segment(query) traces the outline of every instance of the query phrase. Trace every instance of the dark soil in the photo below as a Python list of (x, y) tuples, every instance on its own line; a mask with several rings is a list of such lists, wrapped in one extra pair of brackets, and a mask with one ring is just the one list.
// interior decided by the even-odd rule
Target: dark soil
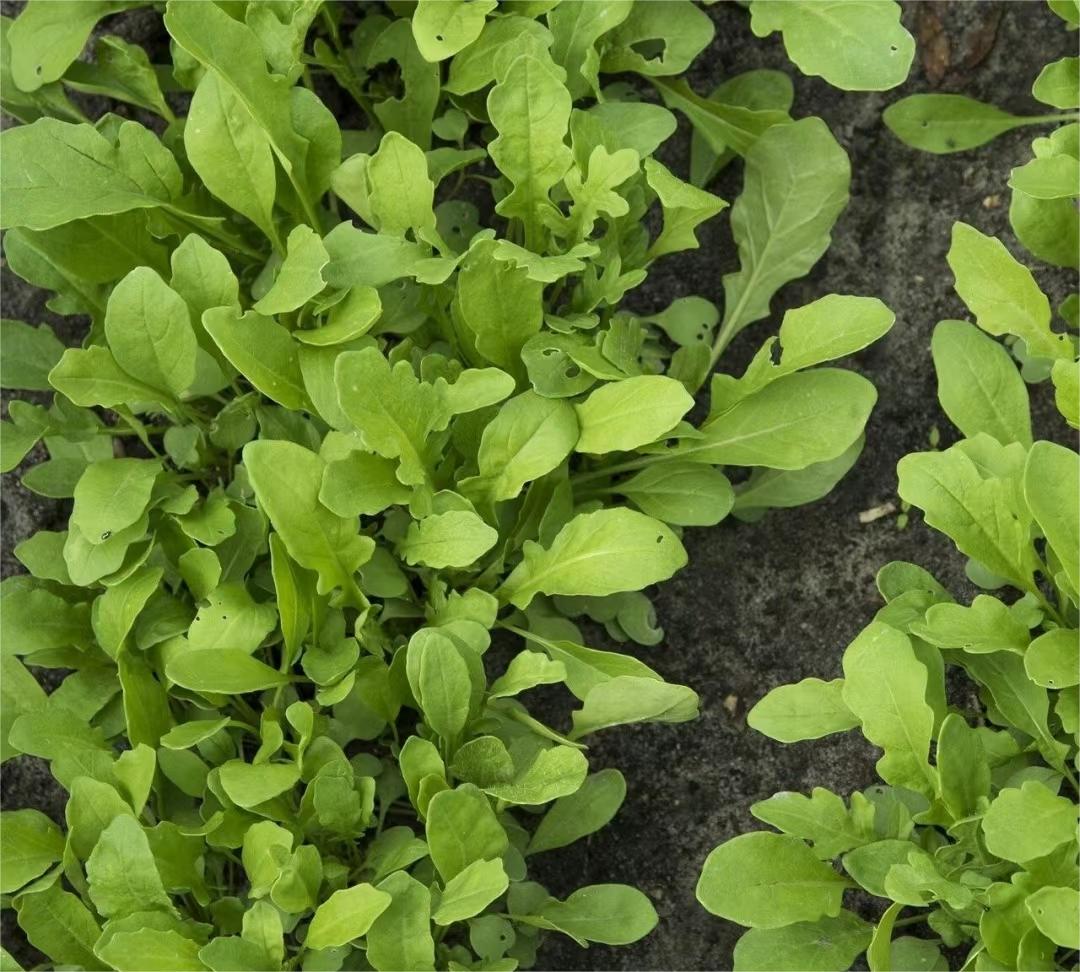
[[(583, 949), (552, 935), (539, 965), (556, 969), (730, 969), (739, 928), (705, 913), (693, 898), (697, 876), (706, 855), (717, 844), (756, 825), (748, 806), (780, 790), (808, 791), (818, 785), (846, 793), (874, 782), (872, 749), (851, 737), (783, 747), (745, 728), (745, 713), (770, 687), (812, 675), (837, 676), (841, 651), (879, 606), (873, 577), (881, 565), (895, 559), (919, 561), (958, 593), (966, 588), (961, 557), (916, 518), (903, 530), (892, 515), (861, 525), (858, 512), (895, 500), (894, 467), (901, 455), (925, 447), (935, 426), (949, 442), (952, 430), (937, 406), (928, 339), (937, 320), (965, 316), (944, 260), (953, 221), (963, 220), (1000, 237), (1024, 259), (1008, 228), (1008, 170), (1025, 160), (1034, 130), (1010, 133), (981, 150), (943, 157), (921, 154), (897, 142), (880, 122), (882, 108), (904, 94), (934, 89), (961, 92), (1021, 113), (1040, 111), (1029, 92), (1031, 83), (1045, 62), (1076, 51), (1076, 40), (1042, 2), (942, 2), (905, 4), (905, 22), (921, 38), (917, 63), (905, 88), (884, 94), (840, 93), (819, 80), (796, 75), (796, 116), (821, 115), (852, 157), (852, 201), (834, 231), (834, 245), (808, 278), (786, 287), (774, 305), (774, 317), (747, 330), (733, 345), (721, 366), (737, 372), (776, 325), (783, 310), (832, 292), (879, 296), (897, 313), (893, 332), (853, 363), (880, 391), (864, 454), (852, 472), (827, 499), (809, 507), (772, 513), (757, 525), (729, 523), (686, 533), (691, 566), (657, 591), (655, 601), (667, 635), (661, 646), (638, 653), (670, 680), (691, 684), (702, 696), (702, 719), (689, 725), (618, 728), (598, 737), (589, 754), (595, 767), (618, 766), (628, 779), (628, 800), (612, 825), (588, 840), (535, 860), (536, 877), (561, 896), (586, 883), (624, 881), (650, 894), (662, 919), (656, 931), (634, 947)], [(664, 260), (631, 302), (641, 312), (660, 310), (679, 295), (700, 294), (721, 303), (721, 275), (736, 266), (725, 218), (704, 226), (701, 250)], [(742, 6), (725, 3), (708, 8), (718, 27), (715, 42), (698, 60), (690, 81), (704, 94), (726, 77), (751, 68), (771, 67), (793, 72), (778, 38), (755, 39)], [(3, 483), (3, 575), (18, 568), (10, 549), (35, 530), (64, 522), (66, 509), (28, 494), (11, 475)], [(40, 762), (16, 759), (3, 768), (3, 806), (36, 806), (62, 819), (62, 796)], [(44, 298), (3, 273), (4, 317), (59, 323), (44, 308)], [(1033, 390), (1038, 434), (1070, 442), (1045, 386)], [(1037, 279), (1058, 303), (1073, 283), (1072, 274), (1036, 266)], [(665, 160), (685, 176), (688, 138), (681, 130)], [(731, 201), (739, 190), (739, 173), (732, 170), (710, 188)], [(7, 948), (26, 956), (24, 945), (4, 922)], [(68, 320), (59, 331), (74, 342), (79, 333)], [(140, 17), (132, 39), (148, 40)], [(124, 34), (125, 18), (116, 18), (109, 29)]]

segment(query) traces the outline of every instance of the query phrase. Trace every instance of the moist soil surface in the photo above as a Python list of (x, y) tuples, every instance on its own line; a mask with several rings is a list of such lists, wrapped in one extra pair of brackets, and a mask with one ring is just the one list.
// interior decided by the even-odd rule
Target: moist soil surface
[[(593, 768), (618, 767), (628, 780), (628, 798), (612, 824), (591, 838), (534, 860), (535, 878), (560, 897), (588, 883), (627, 882), (643, 889), (655, 903), (661, 923), (649, 937), (627, 948), (582, 947), (553, 934), (544, 946), (537, 966), (549, 969), (729, 969), (740, 928), (706, 913), (695, 901), (694, 888), (702, 863), (713, 846), (760, 824), (749, 814), (751, 804), (782, 790), (807, 792), (819, 785), (843, 794), (875, 783), (873, 749), (852, 734), (784, 747), (746, 728), (745, 713), (769, 688), (808, 676), (837, 677), (842, 650), (880, 606), (873, 577), (890, 560), (911, 560), (928, 568), (958, 595), (971, 594), (960, 555), (914, 513), (902, 529), (895, 511), (861, 523), (860, 512), (898, 504), (894, 470), (901, 455), (928, 447), (933, 428), (946, 446), (956, 436), (937, 404), (929, 340), (936, 321), (966, 316), (945, 261), (953, 221), (962, 220), (999, 237), (1032, 268), (1056, 306), (1075, 282), (1072, 274), (1037, 264), (1018, 246), (1008, 227), (1008, 171), (1027, 159), (1036, 128), (1011, 132), (981, 149), (948, 156), (925, 155), (901, 145), (881, 123), (883, 107), (905, 94), (932, 90), (964, 93), (1020, 114), (1045, 112), (1030, 96), (1030, 85), (1045, 62), (1076, 52), (1076, 37), (1040, 2), (906, 2), (904, 21), (920, 43), (908, 84), (884, 94), (840, 92), (793, 69), (778, 38), (754, 38), (744, 8), (729, 2), (711, 6), (717, 36), (689, 73), (693, 89), (704, 94), (735, 73), (763, 67), (785, 70), (795, 82), (794, 116), (820, 115), (850, 155), (853, 174), (850, 203), (835, 227), (832, 247), (808, 277), (787, 286), (774, 301), (772, 317), (745, 330), (729, 349), (720, 367), (738, 373), (786, 310), (830, 293), (877, 295), (897, 314), (891, 334), (849, 364), (876, 384), (880, 398), (868, 427), (866, 448), (853, 470), (825, 500), (803, 508), (771, 512), (760, 522), (686, 531), (690, 566), (652, 593), (665, 639), (635, 653), (670, 680), (692, 685), (703, 699), (701, 719), (685, 725), (622, 727), (599, 734), (589, 750)], [(662, 260), (628, 304), (643, 314), (661, 310), (677, 297), (698, 294), (722, 304), (721, 276), (737, 265), (725, 216), (699, 230), (701, 249)], [(69, 509), (26, 492), (15, 474), (3, 478), (3, 576), (20, 570), (11, 548), (39, 528), (61, 528)], [(3, 766), (3, 807), (37, 807), (62, 822), (64, 796), (39, 760), (19, 758)], [(44, 296), (3, 271), (3, 316), (53, 324), (69, 344), (82, 337), (78, 319), (58, 319), (44, 308)], [(1075, 445), (1075, 438), (1056, 417), (1048, 385), (1032, 389), (1036, 434)], [(159, 24), (146, 11), (112, 18), (106, 29), (157, 49)], [(683, 120), (663, 159), (681, 176), (688, 172), (689, 137)], [(5, 910), (4, 945), (26, 962), (36, 959)], [(709, 188), (731, 202), (740, 190), (741, 173), (734, 167)], [(614, 647), (599, 631), (589, 632), (594, 647)]]

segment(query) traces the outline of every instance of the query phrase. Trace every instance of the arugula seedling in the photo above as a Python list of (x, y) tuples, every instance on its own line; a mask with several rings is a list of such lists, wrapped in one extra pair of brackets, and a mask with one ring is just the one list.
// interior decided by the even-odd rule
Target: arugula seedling
[[(999, 243), (960, 222), (949, 254), (958, 292), (977, 321), (941, 321), (934, 333), (932, 350), (942, 408), (964, 437), (946, 450), (908, 454), (898, 464), (899, 494), (966, 556), (968, 577), (986, 591), (964, 605), (922, 567), (895, 561), (878, 572), (877, 584), (886, 604), (843, 653), (843, 677), (828, 682), (814, 678), (773, 689), (750, 710), (748, 724), (770, 737), (788, 743), (856, 729), (882, 754), (876, 765), (881, 782), (845, 797), (818, 786), (808, 795), (784, 791), (751, 806), (752, 814), (777, 830), (745, 833), (716, 848), (706, 860), (696, 892), (708, 911), (749, 927), (735, 948), (735, 969), (811, 968), (844, 970), (863, 954), (870, 970), (949, 967), (941, 949), (963, 949), (965, 969), (1065, 968), (1079, 945), (1077, 873), (1077, 780), (1080, 587), (1080, 455), (1063, 445), (1033, 440), (1027, 386), (1012, 355), (990, 335), (1017, 334), (1032, 360), (1052, 361), (1061, 414), (1076, 428), (1076, 336), (1051, 330), (1049, 305), (1029, 274)], [(876, 924), (843, 907), (846, 891), (861, 890), (886, 904)], [(977, 692), (965, 706), (946, 686), (956, 674)], [(916, 937), (899, 930), (925, 924)]]
[[(740, 106), (698, 98), (676, 79), (713, 38), (711, 19), (694, 4), (419, 2), (412, 11), (315, 3), (165, 4), (172, 65), (153, 65), (141, 49), (105, 35), (88, 63), (77, 57), (98, 20), (139, 3), (31, 3), (2, 27), (3, 108), (23, 123), (0, 136), (2, 212), (7, 263), (22, 278), (51, 292), (50, 309), (91, 320), (85, 346), (64, 349), (48, 327), (3, 322), (3, 387), (55, 392), (48, 406), (15, 401), (3, 426), (3, 470), (13, 470), (39, 441), (49, 455), (22, 478), (28, 489), (75, 502), (66, 530), (39, 532), (15, 548), (28, 573), (3, 582), (3, 756), (38, 755), (69, 794), (63, 829), (33, 809), (4, 815), (4, 893), (27, 937), (55, 963), (84, 968), (514, 968), (532, 965), (544, 933), (622, 945), (648, 934), (658, 917), (640, 890), (604, 883), (556, 899), (530, 879), (530, 856), (579, 841), (612, 819), (626, 792), (617, 769), (590, 770), (584, 746), (594, 732), (634, 722), (683, 723), (697, 716), (698, 697), (629, 655), (586, 648), (577, 617), (600, 621), (614, 639), (653, 644), (663, 637), (645, 590), (686, 564), (680, 530), (820, 498), (854, 462), (876, 394), (865, 378), (827, 364), (859, 350), (889, 330), (893, 314), (871, 297), (831, 296), (790, 312), (742, 376), (712, 375), (708, 418), (696, 427), (686, 417), (732, 337), (767, 314), (775, 292), (819, 260), (849, 190), (848, 159), (819, 119), (796, 120), (751, 78), (740, 81)], [(633, 312), (632, 298), (654, 262), (698, 246), (697, 228), (728, 205), (654, 158), (676, 127), (675, 115), (609, 75), (646, 76), (707, 140), (710, 173), (742, 155), (747, 184), (731, 211), (740, 258), (723, 313), (703, 299), (680, 300), (651, 318)], [(535, 687), (562, 684), (575, 702), (556, 727), (536, 719), (521, 699)], [(85, 117), (75, 92), (115, 98), (137, 117)], [(807, 44), (806, 4), (793, 4), (783, 30), (793, 48)], [(31, 668), (70, 670), (49, 697)], [(895, 22), (896, 4), (875, 0), (857, 13)], [(729, 466), (752, 471), (733, 486)]]

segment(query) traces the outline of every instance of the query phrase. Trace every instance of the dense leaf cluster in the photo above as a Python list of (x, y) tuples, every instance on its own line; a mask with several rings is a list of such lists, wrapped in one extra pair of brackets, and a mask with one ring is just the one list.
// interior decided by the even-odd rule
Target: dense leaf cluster
[[(665, 3), (449, 0), (350, 6), (306, 0), (165, 4), (171, 65), (114, 36), (97, 36), (92, 61), (76, 60), (99, 19), (142, 2), (30, 2), (15, 21), (2, 20), (2, 108), (22, 122), (0, 138), (6, 262), (18, 276), (53, 293), (50, 309), (91, 320), (84, 346), (65, 349), (48, 327), (4, 321), (3, 387), (54, 393), (46, 405), (13, 400), (3, 427), (3, 470), (11, 470), (41, 442), (47, 455), (22, 476), (27, 489), (74, 502), (67, 530), (37, 532), (14, 551), (29, 573), (3, 582), (3, 756), (41, 756), (68, 794), (64, 829), (34, 809), (4, 814), (3, 892), (28, 938), (58, 966), (91, 969), (510, 969), (531, 964), (545, 930), (583, 942), (631, 943), (652, 929), (657, 915), (643, 893), (621, 885), (586, 886), (559, 900), (528, 878), (530, 857), (587, 836), (615, 815), (626, 789), (617, 769), (589, 773), (585, 740), (612, 725), (693, 719), (698, 697), (628, 655), (586, 648), (576, 617), (603, 623), (614, 638), (652, 644), (662, 636), (643, 590), (686, 564), (680, 530), (822, 497), (856, 460), (876, 392), (863, 377), (828, 364), (880, 338), (893, 315), (874, 298), (834, 295), (788, 313), (742, 376), (711, 372), (735, 333), (767, 316), (774, 293), (820, 258), (849, 191), (848, 159), (819, 118), (792, 119), (790, 81), (776, 72), (749, 72), (702, 98), (678, 78), (713, 37), (711, 18), (688, 0)], [(904, 78), (914, 48), (893, 2), (752, 3), (754, 32), (778, 32), (799, 67), (849, 87), (883, 89)], [(737, 156), (745, 162), (744, 189), (730, 210), (740, 268), (724, 279), (724, 310), (690, 296), (649, 317), (625, 305), (656, 260), (697, 246), (696, 227), (727, 206), (702, 186)], [(694, 125), (693, 181), (677, 177), (655, 155), (676, 128), (676, 110)], [(562, 685), (576, 706), (559, 728), (537, 720), (519, 697), (541, 685)], [(850, 19), (866, 49), (838, 57), (836, 28)], [(75, 91), (126, 105), (91, 120)], [(30, 669), (60, 670), (60, 686), (46, 696)], [(707, 410), (692, 424), (693, 396), (708, 382)]]

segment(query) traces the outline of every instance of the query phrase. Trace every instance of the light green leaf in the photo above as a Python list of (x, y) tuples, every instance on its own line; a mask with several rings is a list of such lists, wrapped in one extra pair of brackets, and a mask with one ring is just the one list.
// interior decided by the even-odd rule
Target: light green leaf
[(214, 71), (207, 71), (200, 80), (193, 96), (184, 130), (184, 145), (191, 164), (209, 191), (223, 202), (255, 223), (272, 243), (279, 243), (274, 223), (273, 210), (276, 193), (276, 173), (270, 139), (254, 118), (241, 97)]
[(391, 904), (374, 921), (366, 935), (366, 959), (374, 968), (415, 970), (419, 972), (429, 972), (435, 968), (435, 948), (430, 926), (431, 896), (429, 889), (404, 871), (397, 871), (378, 884), (378, 889), (392, 896)]
[(1027, 388), (1011, 357), (1002, 345), (988, 337), (973, 325), (959, 321), (941, 321), (934, 330), (932, 350), (938, 383), (938, 394), (943, 408), (953, 423), (969, 438), (983, 431), (1004, 444), (1018, 442), (1026, 446), (1031, 445), (1031, 422)]
[(470, 918), (478, 914), (507, 890), (509, 880), (500, 860), (487, 860), (473, 862), (447, 882), (440, 897), (438, 906), (431, 919), (438, 925), (447, 925)]
[(421, 629), (410, 640), (408, 650), (408, 670), (410, 685), (422, 709), (426, 721), (433, 731), (447, 741), (455, 741), (464, 728), (470, 714), (472, 686), (468, 664), (452, 640), (437, 629)]
[(552, 928), (570, 936), (581, 944), (592, 942), (610, 945), (626, 945), (639, 940), (651, 932), (658, 922), (658, 917), (652, 904), (642, 892), (630, 886), (614, 884), (601, 884), (580, 888), (563, 901), (549, 900), (537, 911), (540, 927)]
[(110, 459), (92, 463), (86, 469), (75, 486), (74, 505), (69, 525), (76, 529), (92, 544), (99, 544), (137, 523), (146, 511), (154, 484), (161, 471), (161, 464), (158, 460), (130, 459)]
[(1003, 133), (1030, 123), (1028, 118), (1013, 115), (995, 106), (959, 94), (919, 94), (906, 97), (888, 106), (883, 113), (882, 119), (888, 128), (903, 142), (911, 147), (936, 154), (944, 154), (969, 150), (985, 144)]
[(1035, 158), (1024, 165), (1013, 169), (1007, 182), (1010, 187), (1032, 198), (1049, 200), (1076, 197), (1080, 191), (1080, 159), (1067, 154), (1062, 154), (1043, 158)]
[(730, 481), (720, 471), (701, 464), (676, 462), (665, 462), (650, 465), (627, 480), (621, 480), (610, 489), (627, 497), (646, 514), (668, 523), (684, 526), (711, 526), (717, 524), (731, 511), (735, 497)]
[(1032, 641), (1024, 656), (1025, 669), (1032, 681), (1041, 686), (1057, 690), (1080, 684), (1080, 632), (1074, 629), (1056, 628), (1044, 633)]
[(111, 352), (102, 346), (93, 346), (87, 349), (69, 348), (49, 374), (49, 383), (77, 405), (111, 407), (119, 405), (135, 406), (157, 403), (169, 404), (169, 397), (159, 390), (129, 375), (120, 368)]
[(1060, 887), (1042, 887), (1026, 898), (1025, 905), (1039, 930), (1058, 946), (1073, 949), (1080, 947), (1080, 892), (1072, 888)]
[(6, 894), (15, 892), (43, 873), (54, 863), (62, 859), (64, 852), (64, 838), (56, 824), (38, 810), (31, 809), (0, 812), (0, 826), (3, 830), (3, 841), (0, 845), (0, 891)]
[(841, 910), (839, 916), (822, 918), (812, 922), (799, 922), (779, 928), (752, 928), (739, 939), (734, 949), (734, 967), (745, 972), (834, 972), (848, 969), (869, 944), (871, 931), (867, 923), (850, 912)]
[(604, 39), (601, 69), (606, 73), (633, 71), (649, 77), (676, 75), (686, 71), (697, 55), (706, 48), (714, 36), (715, 28), (707, 14), (689, 0), (671, 0), (661, 7), (650, 3), (634, 5), (625, 19)]
[(203, 314), (203, 325), (225, 357), (257, 390), (282, 406), (293, 411), (313, 411), (305, 390), (296, 345), (286, 328), (254, 311), (248, 311), (241, 315), (235, 307), (218, 307)]
[(1017, 863), (1022, 863), (1046, 856), (1062, 844), (1075, 838), (1077, 823), (1077, 807), (1070, 799), (1057, 795), (1041, 783), (1028, 780), (1019, 788), (1002, 789), (991, 803), (982, 820), (982, 829), (987, 849), (997, 857)]
[(580, 750), (567, 746), (557, 745), (538, 752), (533, 760), (510, 781), (490, 785), (484, 788), (484, 792), (500, 800), (519, 805), (538, 805), (578, 791), (588, 773), (588, 761)]
[(540, 478), (559, 466), (574, 448), (579, 436), (579, 425), (572, 406), (564, 400), (543, 398), (529, 389), (506, 403), (484, 428), (477, 456), (480, 478), (469, 481), (496, 502), (517, 497), (527, 483)]
[(1063, 110), (1079, 107), (1080, 103), (1080, 57), (1064, 57), (1045, 66), (1033, 84), (1032, 93), (1037, 100)]
[(18, 897), (16, 903), (19, 924), (32, 945), (50, 955), (55, 963), (65, 963), (88, 970), (101, 970), (107, 968), (94, 953), (94, 946), (102, 932), (93, 914), (76, 895), (63, 890), (58, 882), (40, 891)]
[(820, 737), (859, 726), (859, 720), (846, 704), (843, 697), (844, 682), (841, 678), (826, 682), (816, 678), (809, 678), (793, 684), (784, 685), (772, 690), (751, 709), (747, 716), (747, 723), (756, 730), (780, 742), (793, 742)]
[(219, 587), (207, 597), (205, 605), (200, 608), (188, 631), (188, 644), (192, 650), (234, 650), (252, 654), (277, 624), (277, 612), (273, 603), (256, 603), (241, 582), (230, 582)]
[(496, 0), (481, 0), (474, 2), (467, 0), (419, 0), (411, 20), (412, 33), (421, 54), (428, 62), (438, 62), (451, 57), (475, 41), (483, 29), (487, 15), (497, 7)]
[(1040, 441), (1031, 448), (1024, 471), (1024, 496), (1028, 506), (1062, 568), (1074, 594), (1080, 590), (1080, 524), (1077, 509), (1077, 498), (1080, 494), (1080, 457), (1072, 450), (1052, 442)]
[(927, 761), (935, 716), (926, 701), (927, 670), (917, 657), (907, 636), (895, 629), (874, 621), (845, 650), (843, 661), (844, 677), (842, 696), (845, 705), (861, 721), (863, 733), (870, 742), (885, 751), (877, 763), (878, 773), (885, 782), (922, 792), (933, 799), (939, 786), (937, 774)]
[(290, 790), (300, 779), (300, 768), (294, 763), (265, 763), (253, 764), (234, 759), (226, 762), (219, 769), (221, 786), (230, 799), (238, 806), (247, 808), (256, 806)]
[(1013, 334), (1023, 339), (1030, 355), (1071, 360), (1075, 357), (1071, 344), (1065, 335), (1051, 333), (1051, 312), (1049, 303), (1028, 269), (1013, 258), (1002, 243), (959, 221), (953, 226), (952, 243), (946, 259), (956, 278), (955, 287), (957, 293), (975, 316), (978, 326), (992, 335)]
[(555, 801), (532, 834), (526, 853), (533, 854), (566, 846), (602, 828), (614, 817), (626, 796), (626, 783), (621, 773), (615, 769), (605, 769), (588, 776), (578, 790)]
[(541, 684), (554, 684), (564, 680), (566, 676), (566, 670), (562, 663), (551, 660), (541, 653), (525, 649), (513, 658), (504, 673), (492, 682), (487, 692), (488, 698), (510, 697)]
[(653, 441), (672, 429), (693, 405), (693, 400), (679, 381), (664, 376), (644, 375), (607, 383), (590, 394), (583, 403), (575, 406), (581, 431), (575, 451), (596, 454), (630, 450)]
[(724, 276), (725, 312), (720, 333), (730, 337), (749, 324), (768, 315), (771, 298), (782, 285), (807, 274), (828, 247), (833, 225), (849, 199), (850, 167), (846, 155), (820, 118), (809, 118), (769, 128), (746, 154), (744, 189), (731, 210), (731, 226), (739, 250), (740, 270)]
[[(3, 171), (0, 182), (5, 202), (0, 228), (25, 227), (37, 230), (49, 229), (78, 219), (169, 205), (180, 178), (175, 161), (147, 129), (131, 121), (121, 126), (118, 145), (114, 145), (89, 124), (71, 124), (43, 117), (32, 124), (7, 129), (0, 138), (0, 159)], [(152, 178), (138, 167), (146, 164), (147, 138), (156, 148), (156, 153), (165, 153), (172, 170), (167, 186), (155, 174)]]
[(815, 787), (809, 797), (793, 792), (781, 792), (766, 800), (755, 803), (749, 808), (755, 817), (785, 833), (812, 842), (815, 854), (822, 860), (828, 860), (868, 841), (874, 834), (866, 834), (852, 818), (842, 798), (822, 787)]
[(444, 881), (450, 881), (476, 861), (500, 859), (509, 846), (507, 835), (496, 817), (488, 799), (481, 791), (471, 784), (463, 784), (453, 789), (443, 790), (432, 797), (427, 810), (426, 836), (431, 858)]
[(574, 99), (580, 98), (598, 83), (598, 60), (595, 52), (597, 41), (626, 19), (634, 5), (626, 0), (613, 0), (600, 4), (582, 0), (564, 0), (547, 13), (547, 19), (553, 41), (551, 54), (554, 61), (565, 69), (567, 74), (566, 85)]
[(836, 87), (847, 90), (887, 90), (901, 84), (907, 77), (915, 52), (915, 39), (902, 27), (900, 5), (889, 0), (771, 0), (755, 0), (751, 7), (751, 28), (757, 37), (765, 37), (777, 30), (781, 31), (788, 56), (804, 74), (821, 77)]
[(119, 972), (202, 972), (208, 967), (200, 960), (200, 943), (174, 929), (160, 929), (152, 927), (145, 927), (130, 931), (113, 932), (98, 949), (98, 954)]
[(299, 445), (281, 440), (262, 440), (248, 444), (243, 451), (244, 463), (259, 502), (294, 560), (302, 566), (319, 574), (319, 593), (328, 593), (340, 586), (347, 597), (358, 597), (354, 575), (358, 567), (370, 559), (375, 545), (371, 538), (359, 535), (356, 522), (350, 518), (338, 516), (322, 505), (318, 498), (326, 465), (320, 457)]
[(643, 514), (623, 508), (612, 508), (577, 515), (564, 526), (547, 548), (531, 541), (525, 542), (524, 557), (500, 588), (500, 598), (524, 609), (537, 593), (602, 596), (628, 590), (637, 590), (670, 577), (686, 563), (686, 553), (677, 537), (664, 525)]
[(64, 347), (47, 323), (33, 327), (20, 321), (4, 319), (0, 323), (0, 336), (4, 349), (3, 357), (0, 361), (0, 388), (11, 389), (47, 391), (51, 389), (47, 376), (59, 361), (64, 351)]
[(604, 728), (629, 723), (646, 722), (678, 723), (694, 719), (698, 714), (698, 696), (692, 689), (655, 679), (630, 676), (618, 676), (594, 686), (586, 695), (582, 709), (572, 712), (573, 728), (569, 738), (576, 739)]
[(714, 849), (706, 859), (696, 890), (698, 901), (711, 913), (753, 928), (777, 928), (803, 921), (814, 921), (823, 917), (837, 917), (841, 911), (841, 899), (848, 882), (827, 863), (820, 861), (801, 839), (765, 832), (753, 832), (738, 836)]
[(224, 650), (217, 653), (212, 666), (208, 665), (206, 657), (197, 651), (184, 651), (173, 656), (166, 662), (165, 673), (169, 680), (175, 684), (193, 691), (205, 693), (241, 694), (286, 685), (290, 678), (242, 651)]
[(133, 816), (119, 815), (103, 830), (96, 846), (86, 862), (86, 872), (89, 885), (89, 894), (99, 914), (114, 918), (140, 911), (155, 909), (172, 911), (172, 905), (166, 893), (144, 830)]
[(307, 225), (298, 225), (290, 232), (287, 242), (287, 252), (269, 291), (255, 303), (254, 308), (258, 313), (269, 316), (291, 312), (301, 307), (325, 288), (322, 271), (330, 259), (319, 235)]
[(477, 514), (464, 510), (454, 510), (432, 515), (411, 523), (399, 548), (401, 554), (409, 565), (420, 564), (438, 569), (468, 567), (494, 546), (498, 539), (498, 532), (486, 524)]
[(525, 54), (515, 60), (487, 98), (487, 107), (491, 122), (499, 134), (487, 147), (495, 165), (515, 188), (496, 205), (496, 211), (505, 218), (521, 220), (523, 228), (526, 249), (539, 250), (544, 239), (544, 220), (558, 214), (550, 200), (550, 191), (564, 176), (572, 162), (572, 150), (563, 142), (568, 129), (572, 100), (553, 64)]
[(321, 949), (342, 946), (366, 934), (375, 920), (390, 906), (392, 898), (390, 894), (369, 884), (359, 884), (335, 892), (317, 908), (309, 926), (304, 942), (305, 949)]

